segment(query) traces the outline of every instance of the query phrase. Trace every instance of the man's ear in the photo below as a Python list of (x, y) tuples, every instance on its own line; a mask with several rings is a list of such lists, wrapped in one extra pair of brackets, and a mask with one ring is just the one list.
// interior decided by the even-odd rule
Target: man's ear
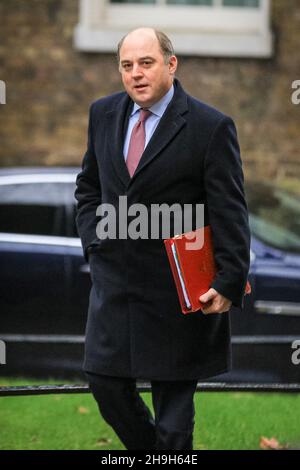
[(175, 74), (177, 68), (178, 62), (177, 57), (174, 55), (172, 55), (169, 60), (169, 70), (170, 74)]

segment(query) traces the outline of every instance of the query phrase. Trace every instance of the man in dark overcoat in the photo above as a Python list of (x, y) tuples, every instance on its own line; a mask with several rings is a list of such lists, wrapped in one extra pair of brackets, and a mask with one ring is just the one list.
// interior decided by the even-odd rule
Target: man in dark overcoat
[[(77, 225), (85, 256), (89, 263), (92, 278), (86, 334), (84, 369), (103, 418), (111, 425), (127, 449), (193, 449), (194, 411), (193, 399), (198, 381), (230, 370), (231, 357), (229, 311), (232, 304), (241, 308), (249, 266), (249, 233), (247, 207), (244, 196), (242, 165), (235, 126), (231, 118), (187, 94), (174, 76), (178, 64), (171, 43), (165, 34), (149, 28), (141, 28), (131, 32), (120, 41), (118, 48), (118, 60), (125, 91), (95, 101), (90, 108), (87, 151), (77, 178), (75, 196), (78, 202)], [(140, 203), (149, 210), (155, 204), (205, 205), (205, 225), (211, 225), (217, 274), (210, 288), (200, 299), (204, 306), (202, 310), (184, 315), (181, 310), (162, 237), (124, 237), (124, 229), (135, 219), (128, 209), (128, 219), (120, 216), (120, 197), (131, 208)], [(101, 206), (115, 208), (116, 236), (99, 236), (99, 225), (104, 215)], [(136, 390), (137, 378), (151, 381), (154, 417)]]

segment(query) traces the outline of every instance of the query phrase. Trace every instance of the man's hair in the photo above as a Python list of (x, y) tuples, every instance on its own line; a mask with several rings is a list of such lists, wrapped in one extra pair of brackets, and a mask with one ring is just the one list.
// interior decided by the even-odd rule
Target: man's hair
[[(165, 63), (168, 64), (171, 56), (175, 54), (173, 46), (171, 41), (166, 34), (161, 31), (154, 29), (153, 30), (158, 40), (160, 48), (164, 58)], [(117, 57), (118, 65), (120, 62), (120, 50), (126, 37), (127, 37), (129, 33), (128, 32), (119, 42), (117, 48)]]

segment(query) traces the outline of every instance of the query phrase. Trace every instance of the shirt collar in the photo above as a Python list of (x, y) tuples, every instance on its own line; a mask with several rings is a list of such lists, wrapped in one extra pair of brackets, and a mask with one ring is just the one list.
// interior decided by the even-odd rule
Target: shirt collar
[[(172, 83), (172, 85), (166, 94), (157, 102), (149, 108), (150, 111), (161, 118), (171, 100), (172, 100), (174, 93), (174, 86)], [(134, 102), (134, 105), (130, 116), (132, 117), (135, 113), (141, 109), (141, 108), (138, 104)]]

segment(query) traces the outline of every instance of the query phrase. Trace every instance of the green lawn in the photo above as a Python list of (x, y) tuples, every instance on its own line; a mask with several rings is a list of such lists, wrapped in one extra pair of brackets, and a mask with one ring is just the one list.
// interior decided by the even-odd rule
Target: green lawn
[[(0, 449), (69, 449), (85, 449), (104, 450), (125, 449), (112, 430), (99, 416), (97, 406), (90, 394), (54, 395), (23, 397), (0, 397)], [(300, 394), (257, 393), (201, 392), (195, 394), (196, 420), (194, 438), (194, 449), (259, 449), (260, 437), (275, 438), (283, 445), (293, 448), (299, 448), (300, 440)], [(0, 385), (15, 385), (49, 383), (59, 383), (54, 381), (0, 380)], [(151, 393), (143, 393), (142, 397), (152, 410)]]

